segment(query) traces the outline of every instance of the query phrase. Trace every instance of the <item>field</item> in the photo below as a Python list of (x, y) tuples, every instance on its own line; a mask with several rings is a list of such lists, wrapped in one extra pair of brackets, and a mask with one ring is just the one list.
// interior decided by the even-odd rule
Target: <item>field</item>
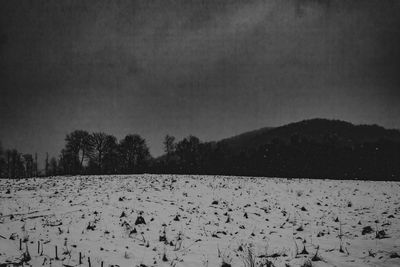
[(40, 179), (0, 180), (0, 266), (29, 264), (33, 266), (77, 266), (81, 262), (82, 266), (207, 266), (211, 267), (230, 266), (400, 266), (400, 184), (392, 182), (347, 181), (295, 179), (198, 176), (143, 175), (123, 176), (97, 176), (63, 177)]

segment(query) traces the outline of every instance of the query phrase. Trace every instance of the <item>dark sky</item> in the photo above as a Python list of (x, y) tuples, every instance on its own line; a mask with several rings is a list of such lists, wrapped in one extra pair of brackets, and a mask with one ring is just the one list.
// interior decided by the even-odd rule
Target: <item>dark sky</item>
[(400, 80), (398, 71), (400, 63), (400, 0), (294, 0), (248, 1), (195, 0), (175, 1), (105, 1), (65, 0), (61, 1), (14, 0), (0, 2), (0, 139), (5, 147), (14, 147), (23, 152), (38, 152), (42, 158), (46, 151), (56, 157), (64, 144), (65, 135), (73, 130), (104, 131), (120, 138), (129, 133), (140, 133), (149, 143), (153, 156), (162, 153), (162, 137), (168, 133), (180, 138), (193, 134), (204, 140), (216, 140), (250, 130), (268, 126), (275, 126), (308, 118), (321, 117), (345, 120), (355, 123), (376, 123), (389, 128), (400, 128)]

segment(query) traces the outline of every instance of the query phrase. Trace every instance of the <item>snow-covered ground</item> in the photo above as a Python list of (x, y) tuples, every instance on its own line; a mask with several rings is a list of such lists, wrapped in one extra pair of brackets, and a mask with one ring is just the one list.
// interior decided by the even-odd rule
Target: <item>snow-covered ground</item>
[(260, 264), (269, 261), (276, 266), (301, 266), (306, 262), (316, 266), (400, 266), (400, 183), (390, 182), (344, 181), (295, 179), (153, 175), (91, 176), (12, 180), (0, 180), (0, 263), (21, 262), (23, 258), (32, 266), (75, 266), (79, 264), (79, 254), (83, 266), (95, 266), (138, 266), (200, 266), (219, 267), (225, 262), (233, 266), (249, 266), (250, 257)]

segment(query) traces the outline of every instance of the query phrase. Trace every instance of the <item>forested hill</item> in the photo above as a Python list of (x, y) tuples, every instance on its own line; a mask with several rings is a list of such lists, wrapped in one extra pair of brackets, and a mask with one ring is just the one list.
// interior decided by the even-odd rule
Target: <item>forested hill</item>
[(376, 125), (354, 125), (345, 121), (321, 119), (311, 119), (285, 125), (280, 127), (259, 129), (215, 142), (201, 143), (198, 138), (191, 136), (175, 144), (172, 150), (156, 160), (155, 170), (159, 172), (238, 175), (259, 176), (324, 178), (349, 179), (400, 180), (400, 130), (389, 130)]
[(355, 125), (346, 121), (322, 119), (317, 118), (293, 123), (278, 127), (267, 127), (245, 133), (221, 140), (219, 143), (230, 148), (232, 152), (238, 152), (254, 149), (271, 143), (274, 139), (278, 139), (287, 142), (294, 138), (306, 139), (310, 141), (321, 142), (326, 141), (328, 138), (342, 145), (352, 146), (366, 142), (376, 142), (380, 140), (388, 140), (396, 142), (400, 142), (400, 131), (393, 129), (386, 129), (377, 125)]

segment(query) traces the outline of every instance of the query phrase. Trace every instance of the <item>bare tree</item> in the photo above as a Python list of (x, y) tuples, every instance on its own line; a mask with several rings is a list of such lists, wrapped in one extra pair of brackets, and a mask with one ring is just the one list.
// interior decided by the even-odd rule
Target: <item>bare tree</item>
[(176, 146), (175, 141), (175, 137), (167, 134), (164, 139), (163, 146), (164, 144), (164, 152), (165, 152), (167, 156), (173, 154), (175, 152)]
[(98, 174), (103, 173), (104, 169), (104, 161), (111, 159), (109, 154), (114, 152), (112, 151), (116, 151), (116, 139), (115, 137), (102, 132), (92, 133), (90, 136), (90, 141), (91, 151), (90, 158), (91, 162), (95, 167)]
[(11, 157), (11, 152), (8, 148), (6, 152), (7, 156), (7, 177), (10, 178), (11, 178), (11, 163), (10, 165)]
[(76, 130), (71, 133), (67, 135), (65, 140), (66, 142), (66, 147), (65, 152), (70, 156), (75, 159), (73, 162), (73, 173), (83, 172), (83, 163), (89, 158), (92, 151), (92, 147), (90, 143), (90, 134), (86, 131), (80, 130)]
[(122, 139), (120, 143), (119, 148), (122, 164), (122, 171), (126, 173), (136, 173), (143, 172), (147, 166), (151, 156), (145, 140), (139, 135), (135, 134), (133, 135), (128, 135), (123, 139)]
[(34, 176), (37, 177), (38, 175), (38, 164), (37, 153), (35, 153), (34, 169)]
[(4, 177), (6, 176), (5, 171), (6, 173), (6, 164), (4, 151), (2, 145), (0, 141), (0, 177)]
[(58, 166), (56, 158), (52, 157), (50, 160), (49, 167), (49, 175), (54, 176), (56, 176), (58, 173)]
[(21, 178), (25, 176), (25, 172), (24, 163), (21, 154), (15, 149), (11, 149), (13, 150), (7, 150), (7, 156), (8, 174), (9, 178)]
[(48, 152), (46, 152), (45, 167), (45, 176), (48, 176), (49, 174), (49, 156)]
[(33, 176), (34, 166), (33, 158), (31, 154), (25, 154), (23, 155), (25, 166), (25, 173), (26, 177), (31, 177)]
[(198, 173), (199, 169), (200, 159), (200, 139), (194, 136), (190, 136), (186, 138), (185, 138), (176, 145), (176, 152), (179, 157), (180, 170), (186, 173)]

